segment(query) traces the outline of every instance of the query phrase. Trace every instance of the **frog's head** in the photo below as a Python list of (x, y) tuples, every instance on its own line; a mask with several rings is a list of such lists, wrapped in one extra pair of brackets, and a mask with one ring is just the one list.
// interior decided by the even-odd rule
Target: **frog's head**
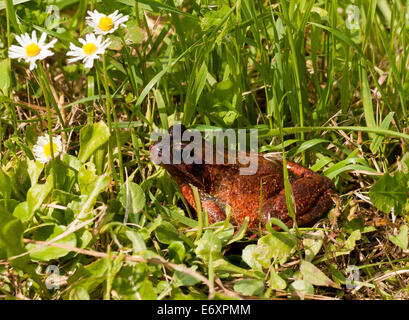
[(199, 131), (186, 129), (185, 126), (177, 124), (170, 128), (168, 134), (154, 144), (150, 148), (150, 154), (152, 162), (161, 166), (165, 169), (175, 178), (178, 183), (185, 183), (192, 184), (201, 189), (205, 189), (209, 176), (204, 159), (203, 152), (205, 143)]

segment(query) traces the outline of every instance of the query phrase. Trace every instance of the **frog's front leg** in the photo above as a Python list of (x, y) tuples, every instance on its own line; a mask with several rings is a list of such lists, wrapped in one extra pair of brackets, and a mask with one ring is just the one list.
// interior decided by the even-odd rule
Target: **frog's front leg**
[[(293, 174), (296, 176), (298, 175), (302, 177), (294, 181), (291, 185), (294, 206), (297, 224), (301, 226), (313, 223), (326, 213), (332, 203), (331, 195), (334, 193), (334, 186), (331, 180), (325, 177), (319, 175), (307, 169), (300, 166), (302, 168), (307, 170), (300, 170)], [(269, 219), (274, 217), (280, 219), (288, 226), (292, 226), (293, 222), (288, 213), (284, 188), (280, 193), (266, 201), (262, 206), (262, 223), (263, 225), (267, 223)]]
[[(226, 217), (225, 212), (222, 207), (222, 205), (218, 203), (213, 197), (199, 190), (199, 197), (202, 210), (207, 212), (209, 221), (209, 225), (219, 221), (224, 221)], [(197, 211), (196, 204), (192, 188), (187, 184), (183, 184), (180, 188), (183, 196), (189, 204), (191, 206)]]

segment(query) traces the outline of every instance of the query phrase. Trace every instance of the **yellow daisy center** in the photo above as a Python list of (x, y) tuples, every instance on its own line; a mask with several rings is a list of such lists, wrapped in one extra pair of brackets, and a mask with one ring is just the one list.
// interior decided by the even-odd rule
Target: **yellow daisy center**
[[(44, 155), (48, 158), (52, 157), (51, 156), (51, 144), (49, 143), (45, 145), (43, 149), (44, 153)], [(54, 142), (53, 144), (53, 148), (54, 156), (58, 151), (58, 147)]]
[(97, 49), (98, 48), (94, 45), (96, 44), (90, 43), (86, 43), (88, 44), (85, 44), (82, 48), (85, 54), (88, 55), (92, 55)]
[(26, 47), (26, 52), (27, 56), (32, 57), (33, 57), (37, 56), (40, 52), (40, 48), (37, 44), (33, 43), (32, 43)]
[(99, 20), (99, 24), (98, 25), (100, 29), (104, 31), (108, 31), (112, 29), (114, 25), (113, 21), (110, 17), (106, 16), (104, 16)]

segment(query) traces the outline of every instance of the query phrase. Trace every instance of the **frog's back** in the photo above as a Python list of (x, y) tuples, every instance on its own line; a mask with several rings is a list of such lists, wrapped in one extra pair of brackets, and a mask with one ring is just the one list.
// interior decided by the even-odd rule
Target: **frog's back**
[(253, 209), (260, 207), (260, 194), (262, 194), (263, 202), (279, 193), (283, 188), (283, 183), (282, 166), (275, 162), (267, 160), (260, 156), (256, 173), (251, 175), (243, 175), (239, 173), (240, 166), (233, 166), (213, 165), (208, 167), (210, 178), (211, 176), (210, 187), (208, 192), (225, 203), (230, 205), (233, 210), (232, 219), (238, 223), (242, 223), (247, 215), (251, 222), (258, 221), (258, 210)]

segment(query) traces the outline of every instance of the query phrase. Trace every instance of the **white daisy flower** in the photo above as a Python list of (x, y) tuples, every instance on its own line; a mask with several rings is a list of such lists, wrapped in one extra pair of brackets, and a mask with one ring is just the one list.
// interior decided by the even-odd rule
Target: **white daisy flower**
[(96, 34), (104, 35), (112, 33), (117, 30), (119, 26), (125, 27), (124, 23), (129, 19), (128, 15), (123, 16), (122, 14), (118, 14), (118, 10), (108, 16), (104, 14), (100, 13), (96, 10), (93, 12), (88, 10), (88, 15), (86, 19), (88, 23), (94, 30)]
[(67, 52), (67, 56), (73, 56), (74, 58), (69, 59), (68, 63), (74, 62), (80, 60), (84, 61), (84, 67), (88, 68), (92, 68), (95, 59), (99, 59), (99, 55), (103, 55), (106, 49), (111, 43), (109, 40), (103, 40), (101, 35), (97, 37), (93, 34), (87, 34), (85, 39), (79, 39), (79, 42), (84, 46), (79, 47), (71, 43), (70, 46), (71, 51)]
[(36, 67), (36, 60), (42, 60), (49, 56), (51, 56), (55, 53), (48, 49), (52, 48), (57, 40), (55, 39), (47, 44), (45, 42), (47, 34), (43, 32), (38, 42), (37, 39), (36, 31), (33, 31), (31, 37), (26, 33), (15, 37), (20, 46), (15, 45), (11, 45), (8, 52), (9, 57), (14, 59), (18, 59), (19, 62), (22, 59), (30, 63), (29, 69), (32, 70)]
[[(33, 148), (33, 152), (36, 159), (38, 161), (43, 164), (48, 162), (48, 161), (52, 159), (51, 150), (51, 146), (49, 136), (50, 135), (46, 134), (38, 137), (37, 143)], [(58, 136), (54, 137), (54, 135), (52, 139), (53, 145), (53, 149), (54, 157), (58, 156), (58, 155), (62, 150), (61, 136)]]

